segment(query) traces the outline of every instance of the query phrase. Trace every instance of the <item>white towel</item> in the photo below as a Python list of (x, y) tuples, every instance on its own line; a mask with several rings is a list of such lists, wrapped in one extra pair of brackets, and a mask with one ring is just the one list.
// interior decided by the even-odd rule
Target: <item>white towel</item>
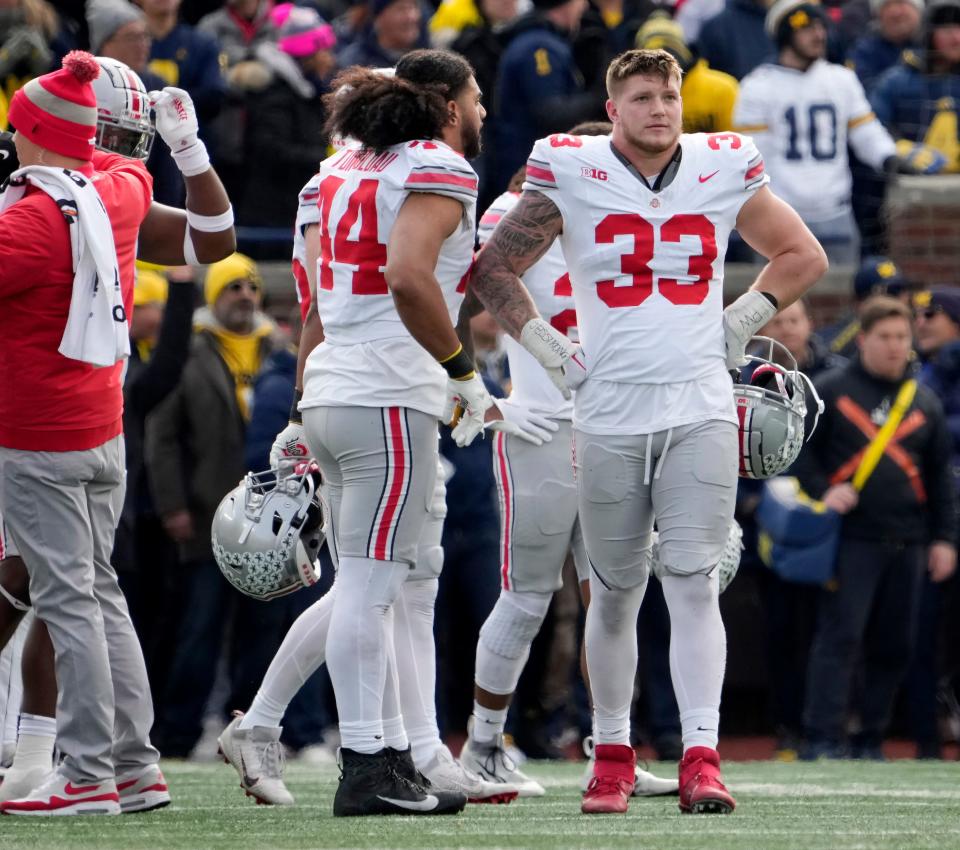
[(29, 166), (12, 173), (7, 190), (0, 195), (0, 212), (23, 198), (28, 182), (43, 190), (57, 203), (69, 224), (74, 275), (72, 295), (66, 327), (58, 350), (64, 356), (100, 367), (111, 366), (130, 355), (129, 328), (122, 298), (118, 265), (112, 227), (105, 208), (93, 182), (79, 172), (49, 166)]

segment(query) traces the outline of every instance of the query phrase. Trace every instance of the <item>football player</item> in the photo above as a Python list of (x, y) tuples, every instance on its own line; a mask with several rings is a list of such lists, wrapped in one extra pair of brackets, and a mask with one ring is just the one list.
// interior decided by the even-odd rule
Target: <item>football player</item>
[(895, 141), (875, 116), (854, 70), (825, 60), (827, 45), (826, 10), (813, 0), (778, 0), (768, 11), (765, 24), (768, 35), (778, 45), (777, 61), (762, 64), (742, 79), (734, 117), (734, 129), (751, 135), (764, 159), (773, 189), (794, 207), (815, 234), (824, 241), (830, 261), (854, 264), (859, 258), (859, 236), (851, 211), (852, 179), (848, 154), (848, 141), (861, 161), (880, 172), (897, 164)]
[[(684, 752), (679, 768), (680, 809), (685, 812), (730, 812), (736, 804), (722, 783), (717, 749), (720, 698), (725, 660), (725, 633), (719, 610), (717, 568), (732, 524), (738, 465), (738, 426), (729, 371), (745, 364), (745, 343), (782, 306), (793, 302), (820, 277), (828, 265), (822, 249), (796, 213), (768, 189), (762, 158), (750, 138), (731, 133), (681, 135), (680, 71), (675, 59), (663, 50), (631, 50), (614, 59), (607, 71), (607, 111), (614, 128), (610, 137), (551, 136), (536, 143), (529, 159), (523, 194), (514, 208), (506, 214), (478, 257), (472, 285), (478, 297), (513, 334), (520, 333), (539, 362), (574, 389), (574, 457), (580, 522), (590, 569), (591, 602), (586, 622), (586, 652), (593, 700), (596, 764), (581, 808), (585, 813), (626, 811), (634, 784), (635, 754), (630, 745), (630, 711), (637, 658), (636, 620), (650, 571), (652, 526), (657, 521), (663, 590), (671, 618), (671, 671), (680, 712)], [(576, 345), (532, 312), (517, 286), (517, 276), (526, 272), (559, 237), (570, 276), (581, 344)], [(732, 228), (769, 261), (749, 291), (722, 310), (723, 259)]]
[[(573, 401), (565, 400), (534, 358), (511, 337), (504, 338), (513, 388), (508, 399), (497, 403), (516, 421), (522, 419), (538, 439), (521, 438), (499, 431), (493, 439), (493, 461), (501, 514), (501, 594), (482, 628), (476, 652), (474, 708), (467, 741), (459, 757), (466, 768), (491, 781), (518, 788), (521, 796), (542, 796), (545, 788), (520, 770), (504, 748), (503, 733), (510, 701), (555, 591), (560, 589), (562, 566), (571, 552), (585, 600), (589, 599), (587, 562), (577, 514), (577, 502), (572, 463), (572, 429)], [(576, 340), (577, 334), (576, 312), (571, 286), (560, 245), (555, 243), (522, 277), (540, 313), (546, 317), (553, 327)], [(478, 234), (481, 245), (488, 240), (499, 222), (518, 202), (526, 169), (519, 170), (507, 191), (495, 200), (481, 218)], [(677, 782), (659, 779), (638, 767), (634, 793), (641, 796), (676, 792)], [(612, 126), (605, 122), (589, 122), (571, 129), (570, 135), (608, 136)]]
[[(139, 77), (120, 61), (100, 57), (98, 61), (101, 71), (93, 85), (98, 104), (96, 145), (99, 150), (140, 159), (147, 158), (156, 132), (150, 116), (151, 105), (156, 113), (156, 131), (170, 147), (186, 186), (186, 211), (153, 203), (140, 228), (137, 257), (156, 264), (173, 265), (212, 263), (229, 255), (235, 248), (232, 207), (198, 134), (197, 118), (190, 97), (181, 89), (169, 88), (148, 95)], [(21, 799), (42, 782), (51, 767), (56, 736), (55, 714), (57, 690), (52, 661), (53, 650), (43, 622), (34, 621), (25, 640), (12, 646), (34, 661), (23, 665), (24, 704), (31, 710), (20, 715), (20, 733), (13, 763), (0, 786), (0, 802)], [(5, 644), (29, 607), (26, 569), (8, 535), (0, 544), (0, 596), (0, 639)], [(142, 811), (168, 804), (170, 798), (158, 769), (119, 788), (122, 812)], [(152, 726), (152, 710), (138, 703), (146, 728)], [(149, 690), (144, 676), (138, 699), (145, 695), (149, 707)], [(19, 705), (7, 704), (7, 714), (19, 712)], [(127, 678), (136, 683), (140, 674), (134, 668)]]
[[(443, 560), (441, 537), (446, 508), (443, 472), (439, 467), (433, 497), (418, 546), (415, 566), (408, 573), (393, 611), (393, 637), (397, 650), (398, 689), (403, 726), (409, 742), (411, 758), (416, 769), (438, 790), (463, 792), (470, 802), (508, 803), (518, 795), (515, 787), (486, 781), (461, 767), (440, 739), (435, 706), (435, 649), (433, 629), (434, 607)], [(219, 738), (222, 755), (237, 771), (243, 790), (264, 804), (291, 805), (295, 801), (283, 781), (283, 761), (276, 758), (283, 716), (293, 696), (326, 659), (327, 634), (337, 585), (295, 621), (276, 654), (249, 709), (232, 721)], [(292, 267), (301, 314), (306, 322), (316, 285), (317, 261), (320, 255), (320, 210), (318, 203), (321, 174), (316, 174), (300, 191), (295, 233)], [(296, 443), (276, 447), (275, 462), (298, 451), (308, 454), (309, 449)], [(316, 333), (323, 327), (318, 315), (311, 320)]]
[(472, 69), (463, 59), (441, 51), (415, 51), (402, 59), (393, 78), (362, 68), (342, 73), (328, 101), (330, 134), (358, 140), (322, 163), (319, 187), (319, 262), (316, 287), (300, 348), (302, 425), (294, 421), (277, 439), (287, 455), (307, 444), (323, 475), (339, 566), (326, 649), (340, 720), (343, 773), (334, 801), (334, 815), (393, 813), (435, 814), (462, 810), (466, 795), (424, 787), (417, 780), (401, 715), (390, 618), (417, 552), (435, 491), (437, 468), (437, 419), (452, 420), (455, 406), (464, 411), (453, 432), (458, 443), (467, 444), (480, 432), (491, 401), (454, 328), (472, 259), (477, 177), (465, 160), (479, 153), (479, 133), (484, 114)]

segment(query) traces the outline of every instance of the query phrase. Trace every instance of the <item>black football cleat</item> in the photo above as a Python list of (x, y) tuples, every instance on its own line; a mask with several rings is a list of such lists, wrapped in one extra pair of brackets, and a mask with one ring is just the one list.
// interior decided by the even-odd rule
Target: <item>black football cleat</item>
[(412, 763), (409, 751), (385, 750), (375, 754), (365, 754), (341, 747), (341, 779), (334, 799), (333, 816), (390, 815), (429, 815), (458, 814), (466, 806), (466, 796), (461, 793), (439, 791), (427, 787), (412, 778), (419, 775)]

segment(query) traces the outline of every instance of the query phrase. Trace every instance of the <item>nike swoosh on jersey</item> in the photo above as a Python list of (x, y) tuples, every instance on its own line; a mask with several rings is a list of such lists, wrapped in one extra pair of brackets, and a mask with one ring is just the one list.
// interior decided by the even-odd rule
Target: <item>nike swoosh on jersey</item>
[(701, 175), (700, 174), (698, 178), (700, 183), (704, 183), (706, 182), (716, 175), (719, 171), (719, 169), (706, 176)]
[(434, 795), (426, 795), (424, 800), (420, 801), (393, 799), (378, 795), (378, 799), (390, 804), (406, 810), (427, 812), (435, 810), (437, 808), (439, 801)]

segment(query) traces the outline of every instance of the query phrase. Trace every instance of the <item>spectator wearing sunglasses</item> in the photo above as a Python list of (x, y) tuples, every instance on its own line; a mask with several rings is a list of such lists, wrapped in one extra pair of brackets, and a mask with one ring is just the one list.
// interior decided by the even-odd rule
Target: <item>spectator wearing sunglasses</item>
[[(251, 613), (243, 607), (260, 603), (239, 596), (222, 578), (213, 557), (209, 530), (214, 512), (225, 494), (243, 477), (246, 433), (253, 385), (270, 349), (273, 325), (260, 310), (262, 280), (255, 262), (242, 254), (235, 254), (209, 267), (204, 286), (205, 306), (194, 315), (194, 340), (180, 385), (147, 420), (146, 459), (153, 500), (167, 534), (178, 544), (183, 573), (178, 584), (185, 593), (184, 616), (178, 628), (175, 653), (164, 696), (158, 695), (159, 711), (155, 733), (163, 742), (163, 749), (173, 757), (187, 757), (200, 736), (203, 712), (215, 675), (224, 623), (233, 609), (248, 620)], [(246, 654), (240, 652), (231, 666), (231, 705), (248, 703), (254, 694), (243, 696), (242, 687), (259, 679), (244, 667)]]

